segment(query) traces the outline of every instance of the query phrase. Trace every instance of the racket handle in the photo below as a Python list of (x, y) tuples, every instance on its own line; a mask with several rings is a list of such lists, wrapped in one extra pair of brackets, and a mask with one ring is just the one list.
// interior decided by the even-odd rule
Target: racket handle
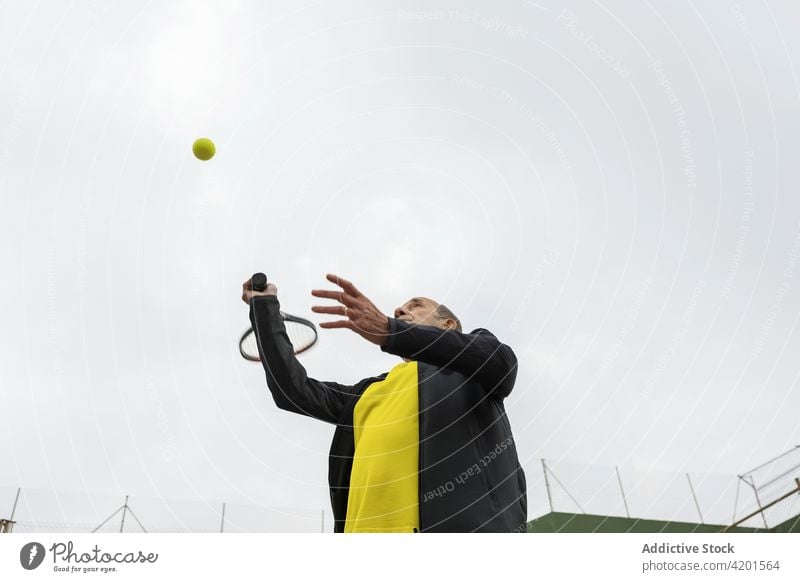
[(267, 286), (267, 278), (265, 274), (259, 272), (252, 275), (251, 282), (253, 291), (263, 292)]

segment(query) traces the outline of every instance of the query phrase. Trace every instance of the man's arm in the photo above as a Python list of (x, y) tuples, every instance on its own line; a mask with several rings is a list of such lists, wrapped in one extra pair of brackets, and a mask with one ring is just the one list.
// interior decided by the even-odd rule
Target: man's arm
[(513, 387), (517, 371), (517, 359), (512, 349), (498, 340), (493, 334), (484, 329), (476, 329), (470, 335), (453, 330), (445, 330), (431, 326), (414, 325), (399, 319), (389, 318), (389, 333), (386, 343), (381, 347), (382, 351), (394, 354), (402, 357), (457, 371), (468, 376), (473, 376), (486, 388), (487, 392), (501, 398), (507, 397)]
[(348, 398), (352, 397), (354, 387), (331, 382), (323, 382), (308, 377), (305, 369), (296, 358), (279, 311), (280, 307), (278, 299), (275, 295), (257, 295), (250, 298), (250, 319), (256, 335), (269, 389), (277, 406), (282, 409), (336, 424)]

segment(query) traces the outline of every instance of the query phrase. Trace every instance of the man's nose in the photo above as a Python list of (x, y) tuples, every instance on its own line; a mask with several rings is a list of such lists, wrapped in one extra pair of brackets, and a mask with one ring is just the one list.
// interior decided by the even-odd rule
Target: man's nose
[(394, 314), (395, 318), (398, 318), (409, 313), (402, 307), (398, 307), (400, 308), (396, 308)]

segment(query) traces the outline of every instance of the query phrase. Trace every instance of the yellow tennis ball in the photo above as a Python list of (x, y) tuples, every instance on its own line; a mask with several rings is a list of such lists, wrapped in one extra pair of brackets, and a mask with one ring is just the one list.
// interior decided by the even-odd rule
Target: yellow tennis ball
[(209, 138), (199, 138), (193, 143), (192, 150), (195, 157), (203, 161), (210, 160), (215, 154), (215, 145)]

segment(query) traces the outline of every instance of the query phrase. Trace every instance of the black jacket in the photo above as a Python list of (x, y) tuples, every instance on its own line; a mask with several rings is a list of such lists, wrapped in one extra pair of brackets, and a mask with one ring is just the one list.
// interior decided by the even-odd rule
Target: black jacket
[[(526, 483), (502, 400), (513, 390), (518, 361), (511, 349), (486, 330), (479, 328), (468, 334), (425, 326), (417, 326), (390, 317), (390, 337), (382, 351), (417, 361), (419, 396), (419, 523), (422, 532), (524, 532), (527, 514)], [(350, 479), (354, 453), (353, 410), (358, 399), (372, 383), (384, 379), (387, 374), (363, 379), (353, 386), (311, 379), (295, 357), (279, 312), (279, 302), (275, 296), (254, 296), (251, 301), (250, 318), (259, 341), (268, 386), (278, 407), (337, 425), (329, 455), (329, 483), (336, 532), (344, 531)]]

